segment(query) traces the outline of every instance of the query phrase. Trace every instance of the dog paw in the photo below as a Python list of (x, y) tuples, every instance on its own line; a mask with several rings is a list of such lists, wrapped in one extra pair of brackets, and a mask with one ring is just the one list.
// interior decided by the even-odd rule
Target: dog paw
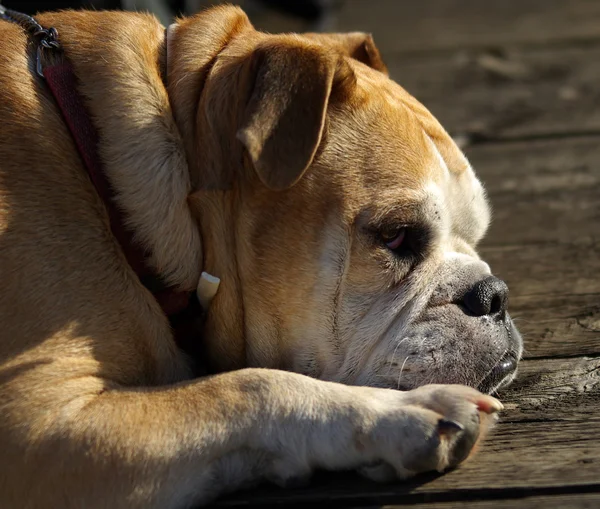
[(405, 479), (419, 473), (436, 470), (440, 472), (453, 467), (465, 460), (494, 421), (494, 415), (503, 408), (500, 402), (469, 387), (457, 385), (430, 385), (399, 394), (395, 403), (387, 399), (366, 436), (361, 433), (363, 449), (373, 449), (376, 460), (358, 469), (362, 475), (376, 481), (385, 482), (397, 478)]
[[(272, 392), (277, 398), (269, 408), (275, 412), (269, 426), (261, 426), (252, 447), (265, 453), (264, 477), (281, 486), (303, 484), (315, 469), (338, 470), (357, 470), (366, 477), (381, 482), (406, 478), (428, 471), (443, 471), (457, 465), (466, 459), (494, 420), (494, 415), (503, 408), (500, 402), (469, 387), (458, 385), (429, 385), (405, 392), (395, 390), (343, 385), (299, 377), (295, 390)], [(291, 396), (302, 394), (302, 399)]]

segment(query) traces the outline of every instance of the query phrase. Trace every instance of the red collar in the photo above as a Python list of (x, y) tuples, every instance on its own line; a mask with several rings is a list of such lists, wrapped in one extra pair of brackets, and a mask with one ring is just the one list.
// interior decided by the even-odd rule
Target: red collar
[(192, 294), (173, 287), (166, 287), (157, 273), (148, 263), (148, 255), (139, 244), (134, 242), (132, 233), (125, 225), (123, 214), (116, 205), (114, 190), (107, 178), (98, 151), (98, 133), (94, 126), (77, 89), (77, 80), (71, 64), (67, 61), (43, 67), (43, 74), (68, 126), (91, 180), (105, 205), (109, 216), (111, 231), (119, 243), (128, 262), (143, 284), (152, 292), (166, 314), (171, 317), (187, 308)]
[(91, 180), (104, 203), (109, 217), (111, 231), (119, 243), (128, 262), (146, 288), (151, 291), (167, 316), (171, 317), (187, 309), (193, 294), (179, 290), (175, 287), (166, 287), (162, 282), (159, 274), (149, 265), (147, 254), (140, 245), (134, 242), (132, 232), (126, 227), (122, 211), (116, 206), (114, 190), (106, 176), (98, 150), (98, 133), (92, 122), (78, 89), (77, 78), (71, 64), (63, 55), (50, 65), (42, 66), (43, 51), (51, 51), (62, 54), (57, 32), (54, 28), (45, 29), (32, 17), (1, 7), (0, 18), (19, 24), (37, 40), (38, 45), (36, 69), (39, 76), (44, 78), (62, 114)]

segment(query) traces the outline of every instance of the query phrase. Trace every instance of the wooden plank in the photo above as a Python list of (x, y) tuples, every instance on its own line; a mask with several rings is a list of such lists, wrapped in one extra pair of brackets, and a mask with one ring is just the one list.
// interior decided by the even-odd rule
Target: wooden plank
[[(421, 0), (417, 2), (400, 2), (396, 0), (344, 0), (331, 21), (324, 26), (327, 31), (362, 31), (372, 33), (385, 58), (399, 53), (422, 55), (429, 52), (451, 51), (463, 48), (486, 48), (496, 46), (562, 45), (572, 43), (589, 42), (600, 38), (600, 27), (596, 21), (600, 16), (600, 5), (594, 0), (510, 0), (483, 3), (479, 0)], [(309, 24), (271, 10), (256, 9), (256, 3), (245, 0), (235, 2), (245, 8), (256, 28), (269, 32), (298, 32), (314, 29)], [(222, 3), (218, 0), (206, 0), (204, 4)]]
[(600, 193), (600, 137), (591, 137), (506, 143), (477, 146), (467, 149), (466, 154), (488, 190), (494, 212), (492, 225), (486, 240), (486, 245), (502, 245), (526, 242), (538, 242), (567, 243), (584, 239), (600, 239), (600, 209), (598, 205)]
[[(588, 355), (600, 355), (600, 293), (582, 294), (559, 294), (519, 295), (520, 288), (527, 283), (525, 266), (522, 271), (523, 275), (513, 284), (514, 276), (507, 277), (511, 294), (509, 301), (509, 311), (524, 338), (525, 347), (524, 358)], [(600, 286), (600, 276), (596, 276), (596, 280)], [(507, 271), (496, 272), (502, 276)]]
[(573, 41), (585, 41), (600, 38), (600, 26), (597, 21), (600, 17), (600, 3), (594, 0), (506, 0), (499, 2), (483, 2), (479, 0), (421, 0), (417, 2), (399, 2), (395, 0), (344, 0), (339, 16), (337, 28), (341, 30), (359, 30), (372, 32), (384, 52), (423, 52), (458, 48), (503, 45), (563, 43)]
[[(575, 493), (567, 495), (540, 496), (521, 494), (521, 496), (509, 499), (493, 500), (465, 500), (460, 503), (460, 508), (471, 509), (504, 509), (514, 507), (518, 507), (518, 509), (563, 509), (567, 508), (572, 509), (597, 509), (600, 505), (600, 493), (583, 494)], [(458, 507), (450, 502), (439, 502), (437, 503), (412, 504), (410, 505), (418, 509), (453, 509)], [(363, 509), (395, 509), (405, 507), (405, 505), (387, 505), (383, 506), (373, 506), (369, 508), (362, 506)], [(358, 509), (356, 505), (354, 509)]]
[(600, 110), (596, 106), (600, 97), (600, 90), (597, 85), (600, 75), (600, 46), (547, 49), (460, 51), (449, 55), (411, 56), (391, 53), (385, 57), (391, 77), (426, 105), (452, 135), (466, 135), (475, 139), (504, 139), (528, 136), (545, 136), (569, 133), (600, 132)]
[(339, 507), (402, 503), (422, 503), (426, 501), (456, 501), (474, 498), (489, 499), (505, 499), (549, 490), (553, 493), (587, 491), (600, 492), (600, 436), (597, 432), (600, 422), (600, 358), (532, 360), (523, 362), (517, 382), (501, 395), (506, 407), (501, 420), (488, 440), (483, 443), (479, 452), (459, 468), (442, 476), (426, 475), (407, 482), (381, 486), (368, 482), (349, 474), (325, 474), (317, 476), (311, 488), (291, 491), (265, 488), (253, 492), (250, 498), (247, 493), (223, 500), (218, 506), (233, 507), (249, 505), (255, 507), (304, 507), (317, 502)]
[(566, 358), (525, 360), (520, 363), (516, 381), (509, 387), (500, 391), (499, 396), (505, 406), (505, 410), (502, 414), (502, 423), (514, 423), (522, 421), (539, 421), (560, 422), (564, 421), (583, 422), (600, 419), (600, 358), (596, 357)]
[[(551, 243), (539, 244), (522, 244), (503, 246), (482, 246), (480, 254), (490, 265), (493, 271), (508, 282), (511, 293), (510, 297), (515, 303), (522, 298), (522, 304), (528, 308), (535, 306), (535, 302), (527, 302), (527, 298), (540, 298), (542, 302), (564, 297), (566, 304), (571, 295), (600, 294), (600, 242), (582, 242), (570, 244)], [(561, 304), (557, 301), (555, 307)]]

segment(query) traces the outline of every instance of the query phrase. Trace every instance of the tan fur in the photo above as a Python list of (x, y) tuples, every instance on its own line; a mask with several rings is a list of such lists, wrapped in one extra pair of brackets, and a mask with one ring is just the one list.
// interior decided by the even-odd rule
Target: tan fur
[[(245, 369), (194, 380), (162, 311), (128, 265), (108, 226), (107, 216), (46, 85), (31, 72), (35, 49), (18, 26), (0, 21), (0, 349), (0, 507), (188, 507), (263, 478), (283, 483), (315, 468), (356, 468), (382, 460), (401, 479), (423, 470), (442, 469), (463, 459), (451, 451), (460, 442), (453, 435), (436, 442), (438, 421), (441, 416), (468, 424), (483, 400), (497, 411), (495, 400), (462, 386), (433, 386), (408, 392), (345, 386), (275, 369)], [(209, 311), (204, 332), (209, 366), (214, 372), (247, 368), (280, 368), (345, 382), (334, 370), (355, 357), (342, 357), (334, 338), (317, 346), (316, 372), (303, 371), (300, 347), (303, 330), (330, 331), (334, 326), (319, 307), (334, 302), (336, 288), (316, 288), (312, 275), (332, 268), (330, 260), (318, 258), (325, 231), (342, 240), (341, 223), (353, 230), (367, 213), (376, 218), (394, 211), (404, 220), (420, 216), (427, 183), (464, 177), (468, 189), (474, 177), (464, 157), (428, 111), (380, 72), (386, 69), (371, 39), (362, 34), (324, 36), (268, 35), (255, 32), (242, 10), (226, 6), (180, 21), (170, 30), (168, 52), (163, 29), (153, 17), (140, 14), (68, 11), (38, 16), (41, 24), (56, 27), (100, 136), (100, 150), (106, 173), (118, 193), (117, 201), (139, 241), (149, 252), (152, 265), (168, 282), (188, 291), (195, 289), (203, 268), (223, 281)], [(348, 246), (347, 281), (354, 292), (381, 295), (407, 274), (384, 274), (381, 261), (357, 242)], [(471, 251), (486, 225), (464, 232), (458, 220), (455, 237)], [(463, 432), (468, 438), (480, 435), (477, 425)], [(307, 299), (318, 291), (321, 301)]]

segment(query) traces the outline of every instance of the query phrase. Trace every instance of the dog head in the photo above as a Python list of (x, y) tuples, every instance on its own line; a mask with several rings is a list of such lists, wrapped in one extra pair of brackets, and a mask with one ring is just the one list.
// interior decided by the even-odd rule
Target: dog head
[(178, 25), (171, 36), (169, 63), (170, 94), (176, 119), (186, 142), (194, 193), (191, 202), (202, 231), (204, 269), (221, 278), (221, 286), (208, 311), (206, 329), (208, 355), (214, 370), (256, 366), (287, 369), (338, 382), (408, 389), (428, 383), (463, 383), (489, 392), (512, 380), (522, 349), (522, 341), (507, 312), (508, 290), (475, 252), (491, 217), (483, 188), (463, 154), (427, 109), (389, 78), (373, 41), (363, 34), (335, 35), (265, 35), (254, 30), (241, 10), (215, 9)]

